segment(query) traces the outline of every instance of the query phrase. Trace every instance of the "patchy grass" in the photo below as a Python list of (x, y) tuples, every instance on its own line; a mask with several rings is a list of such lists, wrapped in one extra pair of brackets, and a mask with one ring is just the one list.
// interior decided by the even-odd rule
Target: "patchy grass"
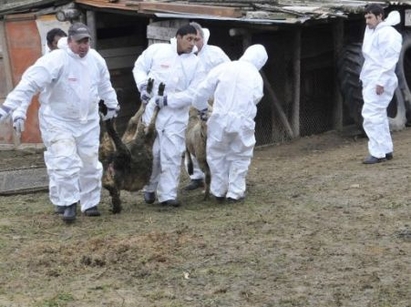
[[(411, 299), (409, 270), (411, 262), (409, 174), (411, 130), (394, 133), (395, 159), (389, 162), (368, 166), (360, 163), (366, 152), (366, 141), (343, 138), (334, 133), (300, 139), (291, 143), (257, 150), (248, 177), (248, 193), (245, 203), (219, 204), (214, 201), (203, 202), (201, 190), (181, 194), (182, 208), (169, 208), (145, 204), (140, 193), (123, 192), (124, 210), (120, 215), (110, 215), (108, 193), (104, 190), (101, 207), (102, 217), (90, 218), (80, 215), (74, 225), (65, 225), (54, 213), (46, 192), (0, 197), (0, 306), (151, 306), (155, 307), (220, 306), (270, 307), (309, 306), (321, 307), (344, 306), (408, 306)], [(182, 186), (187, 183), (187, 176), (183, 171)]]

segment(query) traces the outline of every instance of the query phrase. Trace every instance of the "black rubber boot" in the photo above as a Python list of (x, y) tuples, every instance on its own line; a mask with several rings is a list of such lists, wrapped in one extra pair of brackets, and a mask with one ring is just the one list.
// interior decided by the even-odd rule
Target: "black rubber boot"
[(171, 199), (163, 202), (161, 202), (161, 205), (165, 206), (169, 206), (178, 207), (182, 204), (178, 201), (179, 200)]
[(65, 207), (65, 210), (62, 216), (62, 220), (67, 223), (71, 223), (75, 221), (76, 217), (76, 215), (77, 203), (73, 203), (72, 205)]
[(192, 179), (188, 185), (183, 189), (187, 191), (193, 190), (204, 187), (204, 183), (203, 179)]
[(101, 214), (98, 210), (97, 206), (95, 206), (90, 208), (86, 210), (85, 210), (84, 214), (89, 217), (91, 217), (100, 216)]
[(384, 158), (377, 158), (373, 156), (369, 155), (371, 156), (369, 156), (361, 163), (366, 164), (375, 164), (383, 162), (387, 161), (386, 160), (385, 156)]
[(148, 204), (153, 204), (155, 200), (155, 193), (153, 192), (144, 192), (144, 201)]
[(54, 214), (60, 215), (64, 214), (66, 207), (64, 206), (54, 206)]

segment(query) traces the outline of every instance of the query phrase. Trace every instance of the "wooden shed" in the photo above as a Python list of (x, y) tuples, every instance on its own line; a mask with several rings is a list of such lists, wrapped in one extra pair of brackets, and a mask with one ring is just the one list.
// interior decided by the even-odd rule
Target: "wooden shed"
[[(338, 63), (345, 45), (361, 42), (364, 28), (363, 9), (367, 1), (324, 1), (319, 0), (293, 1), (281, 0), (227, 1), (219, 0), (201, 1), (197, 0), (183, 1), (89, 0), (66, 1), (62, 0), (8, 1), (2, 0), (0, 9), (0, 104), (7, 94), (18, 82), (25, 69), (41, 56), (46, 32), (52, 27), (59, 26), (65, 28), (73, 21), (79, 20), (88, 24), (93, 33), (93, 46), (107, 60), (113, 84), (117, 91), (121, 107), (118, 123), (120, 132), (124, 129), (129, 117), (139, 108), (139, 96), (132, 75), (132, 69), (135, 61), (142, 51), (152, 42), (167, 41), (174, 35), (177, 27), (185, 22), (196, 21), (211, 31), (209, 43), (220, 46), (232, 60), (238, 59), (249, 44), (260, 43), (266, 46), (269, 56), (268, 62), (261, 72), (265, 82), (265, 96), (259, 105), (256, 121), (257, 145), (271, 144), (301, 136), (319, 133), (355, 124), (349, 105), (343, 103), (338, 78)], [(0, 149), (33, 146), (42, 146), (37, 119), (38, 102), (35, 97), (28, 113), (26, 130), (21, 137), (14, 135), (10, 122), (0, 125)], [(400, 4), (380, 1), (388, 10), (400, 8), (404, 21), (401, 27), (405, 30), (409, 5), (406, 1)]]

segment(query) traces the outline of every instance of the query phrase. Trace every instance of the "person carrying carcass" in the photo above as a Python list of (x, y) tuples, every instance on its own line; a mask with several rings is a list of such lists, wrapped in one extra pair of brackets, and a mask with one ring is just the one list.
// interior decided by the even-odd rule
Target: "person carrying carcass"
[[(142, 103), (148, 103), (144, 115), (148, 119), (152, 117), (145, 115), (151, 113), (155, 106), (160, 107), (156, 122), (157, 136), (153, 146), (153, 168), (150, 182), (144, 187), (144, 201), (149, 204), (154, 203), (156, 195), (158, 200), (162, 205), (179, 206), (180, 202), (177, 198), (182, 156), (185, 150), (185, 132), (188, 121), (188, 110), (193, 100), (195, 89), (204, 77), (204, 69), (198, 57), (194, 54), (197, 31), (194, 26), (186, 24), (178, 29), (175, 37), (171, 39), (169, 43), (158, 43), (150, 46), (137, 58), (133, 70), (134, 79), (141, 96)], [(152, 92), (157, 93), (157, 86), (161, 83), (165, 83), (165, 91), (164, 96), (151, 96), (146, 89), (149, 78), (154, 79), (154, 88)]]
[[(201, 25), (195, 22), (191, 22), (190, 25), (192, 25), (197, 29), (197, 33), (196, 46), (198, 49), (197, 56), (199, 57), (201, 62), (204, 67), (206, 74), (213, 68), (224, 62), (228, 62), (231, 60), (229, 58), (220, 47), (207, 44), (210, 36), (210, 31), (206, 28), (202, 28)], [(205, 175), (200, 168), (197, 159), (191, 154), (191, 159), (193, 163), (193, 173), (190, 177), (190, 182), (184, 189), (188, 191), (197, 189), (204, 186), (204, 179)], [(187, 171), (187, 156), (185, 159), (185, 166)]]
[(214, 100), (212, 113), (207, 122), (207, 162), (210, 168), (211, 176), (210, 192), (220, 201), (226, 200), (235, 202), (241, 200), (245, 197), (246, 185), (246, 177), (253, 153), (255, 142), (255, 124), (254, 119), (257, 112), (257, 105), (263, 96), (263, 80), (259, 72), (266, 62), (268, 57), (265, 47), (259, 44), (248, 47), (241, 58), (237, 61), (224, 63), (212, 69), (197, 90), (193, 105), (203, 114), (207, 112), (208, 99), (214, 95)]
[(44, 155), (45, 162), (49, 178), (49, 196), (51, 201), (57, 208), (57, 212), (62, 214), (63, 222), (73, 222), (76, 218), (76, 207), (80, 202), (82, 212), (87, 216), (96, 216), (101, 215), (97, 207), (100, 201), (101, 189), (102, 166), (98, 158), (100, 126), (100, 118), (98, 108), (98, 102), (100, 98), (104, 100), (108, 108), (105, 118), (111, 118), (116, 116), (119, 109), (116, 93), (111, 84), (109, 73), (105, 60), (94, 50), (90, 49), (91, 34), (87, 26), (81, 23), (75, 23), (68, 29), (68, 48), (57, 49), (41, 57), (30, 67), (24, 73), (21, 80), (14, 90), (10, 92), (0, 110), (0, 121), (11, 115), (14, 129), (18, 133), (23, 132), (27, 109), (34, 94), (40, 93), (39, 99), (40, 103), (39, 120), (41, 135), (46, 148)]

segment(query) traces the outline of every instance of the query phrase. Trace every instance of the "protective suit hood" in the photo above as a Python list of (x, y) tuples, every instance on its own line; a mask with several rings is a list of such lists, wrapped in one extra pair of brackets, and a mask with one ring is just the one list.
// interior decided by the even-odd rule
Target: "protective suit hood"
[(268, 58), (268, 56), (266, 50), (264, 46), (260, 44), (256, 44), (247, 48), (243, 55), (239, 60), (240, 61), (246, 61), (251, 63), (259, 70), (264, 66)]
[(401, 21), (401, 17), (399, 12), (397, 11), (393, 11), (389, 13), (387, 17), (384, 21), (385, 24), (390, 26), (394, 26), (400, 23)]
[(205, 28), (202, 28), (203, 32), (203, 37), (204, 35), (203, 40), (204, 46), (208, 44), (208, 41), (210, 37), (210, 33), (209, 29)]
[(67, 49), (68, 47), (68, 42), (67, 37), (61, 37), (58, 41), (57, 45), (58, 49)]

